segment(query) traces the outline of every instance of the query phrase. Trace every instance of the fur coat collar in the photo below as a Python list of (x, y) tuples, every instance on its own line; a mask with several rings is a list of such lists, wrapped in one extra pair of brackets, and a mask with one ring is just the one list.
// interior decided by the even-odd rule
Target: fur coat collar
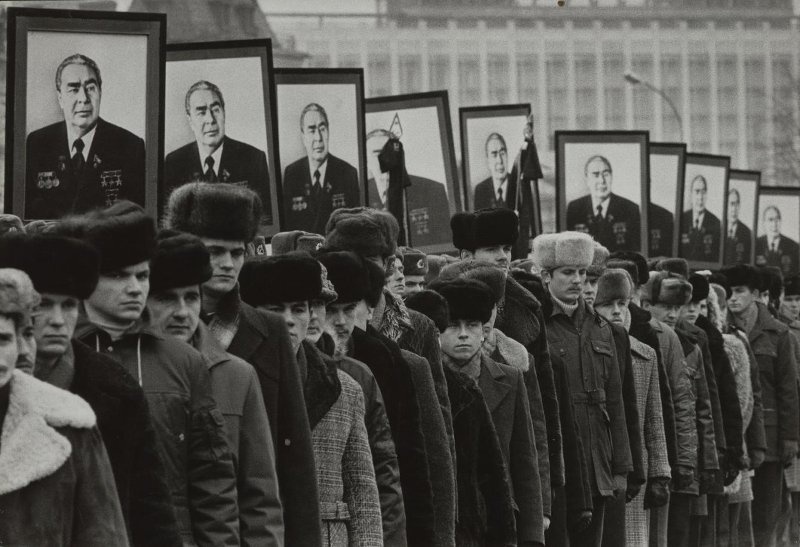
[(68, 460), (72, 451), (71, 443), (56, 430), (62, 427), (87, 429), (96, 426), (95, 415), (88, 403), (76, 395), (47, 384), (19, 371), (13, 371), (8, 410), (2, 425), (2, 434), (0, 438), (0, 496), (21, 489), (33, 482), (53, 474)]
[(494, 360), (511, 366), (523, 372), (527, 372), (530, 365), (529, 355), (527, 349), (520, 343), (504, 334), (501, 330), (494, 328), (491, 337), (487, 339), (484, 344), (484, 355)]

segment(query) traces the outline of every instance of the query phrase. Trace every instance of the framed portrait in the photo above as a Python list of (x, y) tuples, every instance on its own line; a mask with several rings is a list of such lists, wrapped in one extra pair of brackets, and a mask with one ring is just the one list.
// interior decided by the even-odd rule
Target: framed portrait
[(366, 162), (365, 146), (363, 69), (278, 69), (275, 74), (280, 153), (282, 204), (282, 229), (287, 230), (300, 230), (323, 234), (330, 214), (337, 208), (359, 206), (365, 204)]
[(727, 213), (727, 220), (725, 235), (724, 264), (728, 265), (739, 263), (753, 264), (755, 256), (755, 238), (758, 215), (758, 195), (760, 186), (761, 172), (757, 171), (737, 170), (731, 169), (729, 173), (729, 186), (726, 199)]
[(649, 185), (648, 224), (647, 228), (649, 257), (672, 257), (678, 246), (678, 236), (677, 223), (682, 205), (679, 189), (682, 188), (685, 169), (686, 144), (682, 143), (651, 143), (649, 145), (649, 165), (650, 181)]
[(367, 99), (365, 103), (368, 176), (367, 197), (369, 206), (380, 209), (388, 209), (387, 193), (389, 182), (388, 173), (382, 173), (378, 156), (392, 134), (398, 137), (404, 148), (405, 164), (410, 184), (405, 190), (407, 217), (401, 221), (407, 229), (408, 244), (425, 252), (437, 253), (452, 250), (452, 236), (449, 223), (451, 215), (461, 209), (461, 197), (459, 192), (448, 97), (446, 90), (433, 92)]
[(156, 14), (12, 8), (8, 9), (5, 210), (28, 220), (53, 219), (110, 205), (121, 199), (131, 200), (155, 215), (157, 207), (156, 191), (163, 149), (163, 61), (166, 27), (166, 15)]
[(755, 247), (755, 264), (759, 266), (774, 266), (780, 268), (784, 278), (793, 275), (800, 273), (798, 262), (800, 255), (800, 189), (783, 187), (761, 187), (758, 196), (758, 211)]
[(524, 142), (523, 130), (531, 110), (529, 104), (515, 104), (494, 106), (459, 108), (462, 161), (464, 209), (469, 211), (497, 207), (518, 209), (521, 201), (521, 190), (518, 186), (520, 153), (521, 147)]
[(692, 269), (718, 269), (723, 265), (724, 231), (726, 224), (726, 209), (730, 161), (730, 157), (691, 153), (686, 154), (684, 183), (681, 189), (681, 208), (678, 256), (685, 258)]
[(555, 135), (556, 151), (556, 192), (558, 208), (558, 229), (579, 231), (588, 233), (612, 252), (626, 250), (637, 251), (647, 254), (647, 226), (648, 210), (640, 205), (649, 201), (649, 182), (648, 131), (557, 131)]
[(237, 41), (171, 44), (167, 46), (165, 84), (165, 145), (164, 174), (159, 193), (159, 211), (163, 210), (170, 193), (183, 184), (200, 181), (215, 183), (233, 184), (250, 188), (260, 196), (262, 203), (262, 216), (259, 226), (259, 235), (270, 237), (279, 231), (277, 180), (277, 142), (271, 41), (267, 39)]

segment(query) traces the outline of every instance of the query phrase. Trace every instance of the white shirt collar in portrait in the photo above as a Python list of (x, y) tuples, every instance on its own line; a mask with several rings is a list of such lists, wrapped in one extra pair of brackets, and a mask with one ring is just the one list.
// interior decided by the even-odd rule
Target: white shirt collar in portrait
[(378, 191), (378, 195), (380, 199), (383, 206), (386, 207), (388, 199), (389, 176), (379, 176), (375, 181), (376, 186)]
[(508, 198), (507, 192), (508, 184), (508, 175), (503, 181), (498, 184), (496, 180), (492, 179), (494, 191), (494, 195), (497, 196), (498, 190), (502, 188), (503, 198), (506, 199)]
[[(219, 169), (221, 162), (221, 157), (224, 145), (224, 141), (220, 145), (210, 156), (214, 161), (212, 168), (215, 174), (215, 175), (219, 176)], [(201, 158), (203, 173), (208, 169), (206, 161), (207, 156)]]
[(774, 236), (767, 236), (768, 242), (768, 250), (777, 250), (778, 247), (780, 243), (781, 234), (778, 234)]
[(693, 221), (692, 227), (700, 225), (702, 225), (704, 218), (705, 213), (705, 209), (701, 210), (703, 211), (697, 212), (693, 212)]
[(594, 198), (592, 198), (592, 214), (593, 216), (597, 214), (597, 207), (600, 206), (601, 208), (603, 218), (606, 218), (608, 212), (608, 208), (610, 203), (610, 195), (606, 199), (602, 201), (598, 201)]
[(89, 155), (94, 137), (97, 129), (97, 124), (90, 131), (81, 137), (72, 132), (68, 129), (68, 144), (70, 157), (74, 156), (75, 152), (74, 144), (77, 139), (80, 138), (84, 145), (82, 152), (85, 161), (88, 163)]
[(314, 172), (319, 170), (320, 176), (320, 185), (324, 186), (325, 182), (325, 177), (327, 166), (327, 157), (324, 162), (318, 167), (313, 166), (309, 159), (309, 166), (310, 178), (312, 186), (314, 185), (315, 181)]

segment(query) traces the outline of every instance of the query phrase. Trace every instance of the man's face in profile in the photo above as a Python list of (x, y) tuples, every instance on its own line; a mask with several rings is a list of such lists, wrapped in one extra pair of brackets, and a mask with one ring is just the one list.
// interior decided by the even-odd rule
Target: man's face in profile
[(101, 91), (97, 76), (91, 68), (84, 64), (69, 64), (62, 69), (60, 86), (57, 92), (58, 103), (63, 113), (66, 123), (81, 135), (85, 134), (95, 126), (99, 117), (101, 97)]
[(213, 91), (206, 89), (198, 89), (190, 95), (188, 119), (196, 140), (200, 144), (215, 150), (221, 143), (225, 135), (225, 112), (221, 100)]
[(378, 157), (382, 150), (388, 140), (388, 136), (382, 135), (381, 134), (370, 137), (367, 141), (367, 151), (368, 169), (371, 177), (377, 182), (382, 179), (386, 179), (385, 182), (388, 182), (389, 173), (382, 173), (380, 167)]
[(598, 201), (604, 201), (609, 197), (612, 191), (612, 185), (613, 179), (611, 167), (603, 160), (599, 158), (594, 158), (586, 167), (585, 180), (589, 191), (592, 197)]
[(704, 211), (706, 207), (707, 191), (707, 186), (705, 180), (701, 177), (697, 177), (692, 181), (691, 188), (691, 197), (693, 209), (698, 212)]
[(738, 221), (738, 215), (740, 207), (740, 201), (739, 197), (737, 193), (732, 191), (733, 192), (729, 192), (728, 199), (728, 215), (729, 223), (732, 224)]
[(499, 181), (503, 181), (507, 176), (507, 169), (508, 157), (505, 144), (499, 138), (493, 138), (486, 144), (486, 149), (487, 167), (493, 179)]
[(781, 217), (779, 212), (775, 207), (770, 207), (765, 210), (763, 217), (763, 223), (766, 234), (770, 237), (775, 237), (781, 234)]
[(320, 164), (327, 158), (328, 152), (329, 129), (327, 119), (318, 111), (314, 110), (310, 110), (303, 116), (302, 131), (302, 136), (307, 155), (312, 160)]

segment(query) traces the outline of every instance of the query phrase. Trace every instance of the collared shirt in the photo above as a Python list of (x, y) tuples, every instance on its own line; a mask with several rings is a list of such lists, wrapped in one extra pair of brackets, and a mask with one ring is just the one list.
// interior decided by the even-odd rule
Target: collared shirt
[(705, 209), (698, 213), (694, 212), (693, 213), (693, 221), (692, 228), (698, 227), (702, 226), (704, 218), (705, 213)]
[[(224, 141), (210, 156), (211, 157), (214, 161), (212, 169), (217, 177), (219, 174), (219, 168), (221, 160), (222, 151), (224, 146)], [(207, 171), (208, 167), (205, 159), (209, 156), (206, 156), (201, 159), (202, 163), (202, 168), (204, 173)]]
[(736, 233), (738, 228), (739, 222), (737, 221), (732, 222), (734, 223), (729, 224), (728, 233), (728, 237), (732, 239), (736, 237)]
[[(389, 179), (388, 175), (386, 176), (380, 176), (374, 180), (378, 191), (378, 195), (384, 207), (387, 205), (388, 197)], [(312, 179), (313, 181), (313, 174)]]
[(314, 174), (317, 170), (320, 174), (319, 182), (321, 186), (324, 186), (325, 181), (325, 177), (327, 166), (327, 157), (324, 162), (318, 167), (315, 167), (312, 163), (310, 159), (309, 160), (310, 179), (312, 183), (312, 187), (315, 183), (315, 179)]
[(601, 214), (604, 219), (607, 215), (608, 209), (610, 202), (610, 196), (604, 200), (599, 202), (592, 197), (592, 214), (596, 216), (598, 206), (602, 207), (601, 208)]
[(96, 131), (97, 125), (94, 126), (89, 132), (82, 136), (80, 136), (71, 132), (68, 124), (67, 129), (67, 134), (69, 150), (69, 153), (71, 157), (76, 153), (76, 149), (74, 147), (75, 141), (80, 138), (84, 144), (82, 151), (83, 158), (88, 164), (89, 154)]
[(502, 199), (507, 201), (508, 197), (507, 193), (508, 189), (508, 176), (507, 176), (498, 184), (496, 180), (492, 179), (494, 191), (494, 196), (497, 196), (498, 190), (502, 190)]
[(780, 234), (778, 235), (771, 239), (770, 239), (768, 235), (768, 251), (777, 251), (780, 244), (780, 240), (781, 238)]

